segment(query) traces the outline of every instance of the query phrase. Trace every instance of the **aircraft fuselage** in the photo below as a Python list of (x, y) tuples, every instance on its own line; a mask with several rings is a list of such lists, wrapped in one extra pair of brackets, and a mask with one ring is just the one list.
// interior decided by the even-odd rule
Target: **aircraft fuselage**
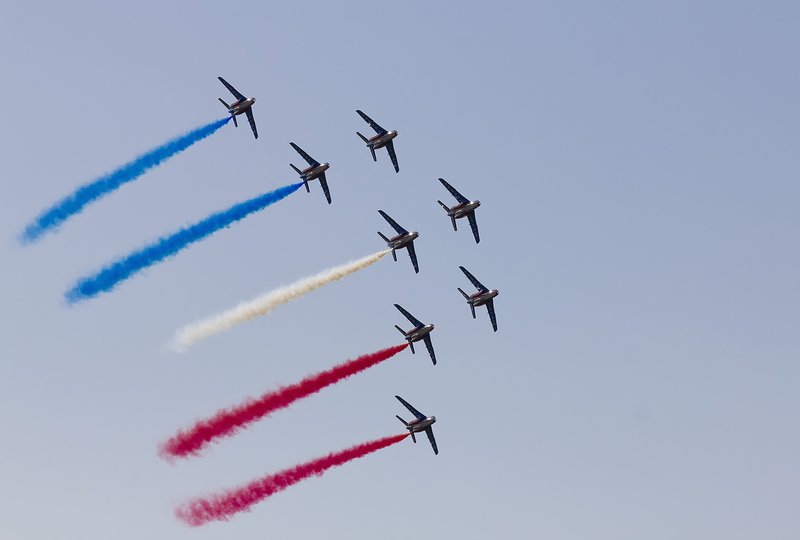
[(434, 328), (434, 324), (430, 324), (423, 326), (418, 326), (412, 329), (406, 333), (406, 339), (410, 342), (417, 342), (423, 340), (425, 336), (431, 332)]
[(468, 215), (481, 205), (480, 201), (477, 200), (473, 201), (469, 201), (464, 203), (460, 203), (450, 208), (448, 215), (452, 216), (456, 219), (462, 218)]
[(323, 173), (330, 167), (329, 163), (322, 163), (316, 166), (310, 166), (305, 169), (301, 171), (300, 175), (302, 180), (309, 181), (307, 180), (312, 180), (318, 177)]
[(487, 291), (479, 291), (469, 296), (468, 302), (474, 306), (480, 306), (485, 304), (491, 300), (499, 294), (499, 290), (491, 290)]
[(234, 115), (240, 115), (245, 113), (255, 102), (255, 98), (250, 98), (242, 100), (238, 100), (230, 105), (228, 108), (229, 112)]
[(387, 144), (394, 138), (398, 135), (398, 131), (389, 131), (382, 134), (377, 134), (369, 139), (368, 138), (367, 145), (375, 149), (383, 148)]
[(412, 242), (419, 236), (418, 232), (414, 231), (409, 233), (402, 233), (395, 236), (389, 239), (387, 246), (391, 249), (399, 249), (403, 248), (407, 246)]
[(417, 418), (407, 423), (407, 429), (411, 432), (422, 432), (437, 421), (435, 416), (430, 417), (422, 418)]

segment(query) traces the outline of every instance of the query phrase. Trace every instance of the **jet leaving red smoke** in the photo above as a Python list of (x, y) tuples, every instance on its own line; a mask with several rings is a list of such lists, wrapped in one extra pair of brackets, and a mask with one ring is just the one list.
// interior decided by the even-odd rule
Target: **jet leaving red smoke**
[(226, 409), (222, 409), (209, 419), (199, 421), (189, 429), (179, 431), (176, 435), (160, 445), (159, 454), (164, 459), (184, 458), (190, 455), (198, 455), (214, 440), (222, 437), (233, 436), (246, 426), (279, 409), (287, 407), (294, 402), (319, 391), (323, 388), (369, 368), (390, 358), (406, 348), (409, 344), (403, 344), (359, 357), (354, 360), (349, 360), (330, 369), (307, 377), (298, 383), (281, 387), (273, 391), (266, 393), (256, 400), (250, 398), (240, 405)]
[(276, 493), (309, 477), (321, 475), (327, 470), (399, 442), (409, 436), (408, 434), (401, 434), (365, 443), (298, 465), (275, 474), (258, 479), (240, 488), (229, 490), (203, 498), (196, 498), (175, 509), (176, 517), (193, 527), (203, 525), (211, 521), (227, 521), (236, 513), (250, 510), (251, 506)]

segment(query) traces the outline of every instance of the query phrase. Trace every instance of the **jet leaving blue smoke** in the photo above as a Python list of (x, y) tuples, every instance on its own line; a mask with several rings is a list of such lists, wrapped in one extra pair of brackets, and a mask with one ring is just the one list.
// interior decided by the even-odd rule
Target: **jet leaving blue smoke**
[(180, 137), (173, 139), (114, 171), (105, 175), (90, 183), (82, 186), (39, 215), (35, 220), (28, 224), (18, 240), (24, 245), (37, 241), (46, 233), (56, 228), (69, 217), (82, 211), (85, 206), (144, 174), (147, 170), (159, 165), (174, 155), (186, 149), (193, 144), (211, 135), (233, 118), (229, 117), (198, 128)]
[(110, 264), (94, 275), (79, 279), (75, 286), (64, 294), (68, 305), (91, 298), (102, 292), (110, 291), (120, 282), (127, 279), (141, 270), (157, 263), (175, 254), (190, 244), (203, 239), (218, 230), (226, 227), (284, 198), (304, 185), (299, 183), (283, 187), (250, 200), (238, 204), (229, 209), (212, 215), (198, 223), (180, 230), (177, 232)]

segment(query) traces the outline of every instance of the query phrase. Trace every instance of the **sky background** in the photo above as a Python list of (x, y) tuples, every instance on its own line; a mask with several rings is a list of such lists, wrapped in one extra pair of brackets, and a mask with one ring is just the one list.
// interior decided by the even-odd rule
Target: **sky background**
[[(800, 393), (800, 217), (799, 3), (793, 2), (432, 2), (42, 2), (10, 2), (0, 4), (0, 102), (5, 103), (0, 138), (0, 529), (10, 539), (421, 538), (797, 538), (800, 533)], [(392, 303), (437, 326), (432, 335), (439, 363), (409, 351), (261, 421), (200, 457), (171, 466), (157, 457), (157, 444), (194, 420), (348, 359), (402, 342), (393, 325), (409, 326)], [(441, 454), (409, 440), (290, 488), (229, 521), (191, 530), (172, 516), (176, 504), (358, 443), (402, 432), (396, 393), (439, 420), (434, 427)], [(288, 142), (329, 163), (330, 207), (316, 183), (121, 284), (116, 290), (69, 308), (62, 297), (77, 279), (181, 226), (298, 179), (288, 164), (303, 164)], [(72, 190), (177, 135), (226, 115), (216, 98), (231, 99), (217, 75), (253, 98), (260, 138), (232, 124), (102, 200), (32, 246), (21, 247), (16, 238), (30, 219)], [(416, 276), (405, 252), (389, 259), (177, 355), (168, 348), (175, 329), (284, 284), (381, 249), (379, 207), (421, 237), (415, 242), (421, 270)], [(438, 176), (483, 204), (476, 214), (483, 241), (476, 246), (465, 221), (456, 233), (436, 199), (453, 204)], [(382, 149), (375, 164), (354, 131), (371, 132), (353, 110), (361, 109), (387, 129), (396, 129), (399, 175)], [(458, 264), (501, 293), (495, 300), (499, 330), (493, 333), (484, 307), (474, 321), (456, 287), (471, 289)]]

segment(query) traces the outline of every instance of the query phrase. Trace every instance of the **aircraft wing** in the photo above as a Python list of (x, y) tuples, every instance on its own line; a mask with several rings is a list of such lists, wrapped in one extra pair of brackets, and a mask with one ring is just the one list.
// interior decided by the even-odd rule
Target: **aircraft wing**
[(394, 304), (395, 307), (406, 317), (408, 321), (416, 326), (421, 327), (425, 325), (417, 319), (407, 311), (398, 304)]
[(393, 165), (396, 172), (399, 172), (399, 167), (396, 154), (394, 148), (393, 143), (394, 142), (390, 140), (386, 145), (387, 150)]
[(402, 398), (401, 397), (396, 395), (395, 397), (417, 418), (420, 419), (424, 419), (427, 417), (421, 413), (417, 410), (411, 405)]
[(459, 203), (465, 203), (470, 201), (464, 197), (454, 188), (442, 178), (439, 178), (439, 180), (444, 186)]
[(488, 289), (483, 285), (469, 272), (462, 266), (459, 267), (465, 275), (471, 282), (479, 291), (488, 291)]
[(239, 92), (231, 85), (221, 77), (218, 77), (219, 81), (239, 100), (243, 100), (247, 99), (246, 97)]
[(497, 325), (496, 316), (493, 304), (493, 299), (488, 301), (485, 305), (486, 305), (493, 328), (496, 333), (497, 330)]
[(319, 163), (310, 156), (295, 144), (291, 141), (290, 144), (306, 161), (309, 165), (314, 167), (319, 166)]
[(430, 334), (426, 334), (423, 339), (427, 349), (429, 353), (433, 363), (433, 365), (436, 365), (436, 359), (433, 347), (431, 337), (430, 339)]
[(378, 210), (382, 216), (395, 230), (399, 234), (408, 234), (408, 231), (402, 227), (389, 216), (384, 212), (382, 210)]
[(435, 438), (433, 434), (432, 427), (429, 426), (429, 427), (425, 429), (425, 431), (427, 435), (435, 454), (438, 455), (438, 449), (437, 444)]
[(387, 132), (387, 131), (376, 123), (369, 117), (360, 110), (356, 110), (357, 113), (375, 130), (377, 134), (383, 134)]
[(258, 134), (253, 114), (251, 108), (246, 109), (246, 115), (249, 123), (250, 125), (255, 138), (257, 139), (258, 138)]
[(413, 241), (407, 245), (407, 249), (413, 266), (415, 270), (415, 273), (419, 273), (419, 269), (417, 257), (416, 255)]
[(469, 213), (467, 217), (475, 239), (477, 244), (480, 242), (480, 238), (477, 224), (474, 210)]
[(324, 172), (318, 177), (321, 186), (328, 202), (328, 204), (331, 204), (331, 197), (326, 179), (325, 173)]

